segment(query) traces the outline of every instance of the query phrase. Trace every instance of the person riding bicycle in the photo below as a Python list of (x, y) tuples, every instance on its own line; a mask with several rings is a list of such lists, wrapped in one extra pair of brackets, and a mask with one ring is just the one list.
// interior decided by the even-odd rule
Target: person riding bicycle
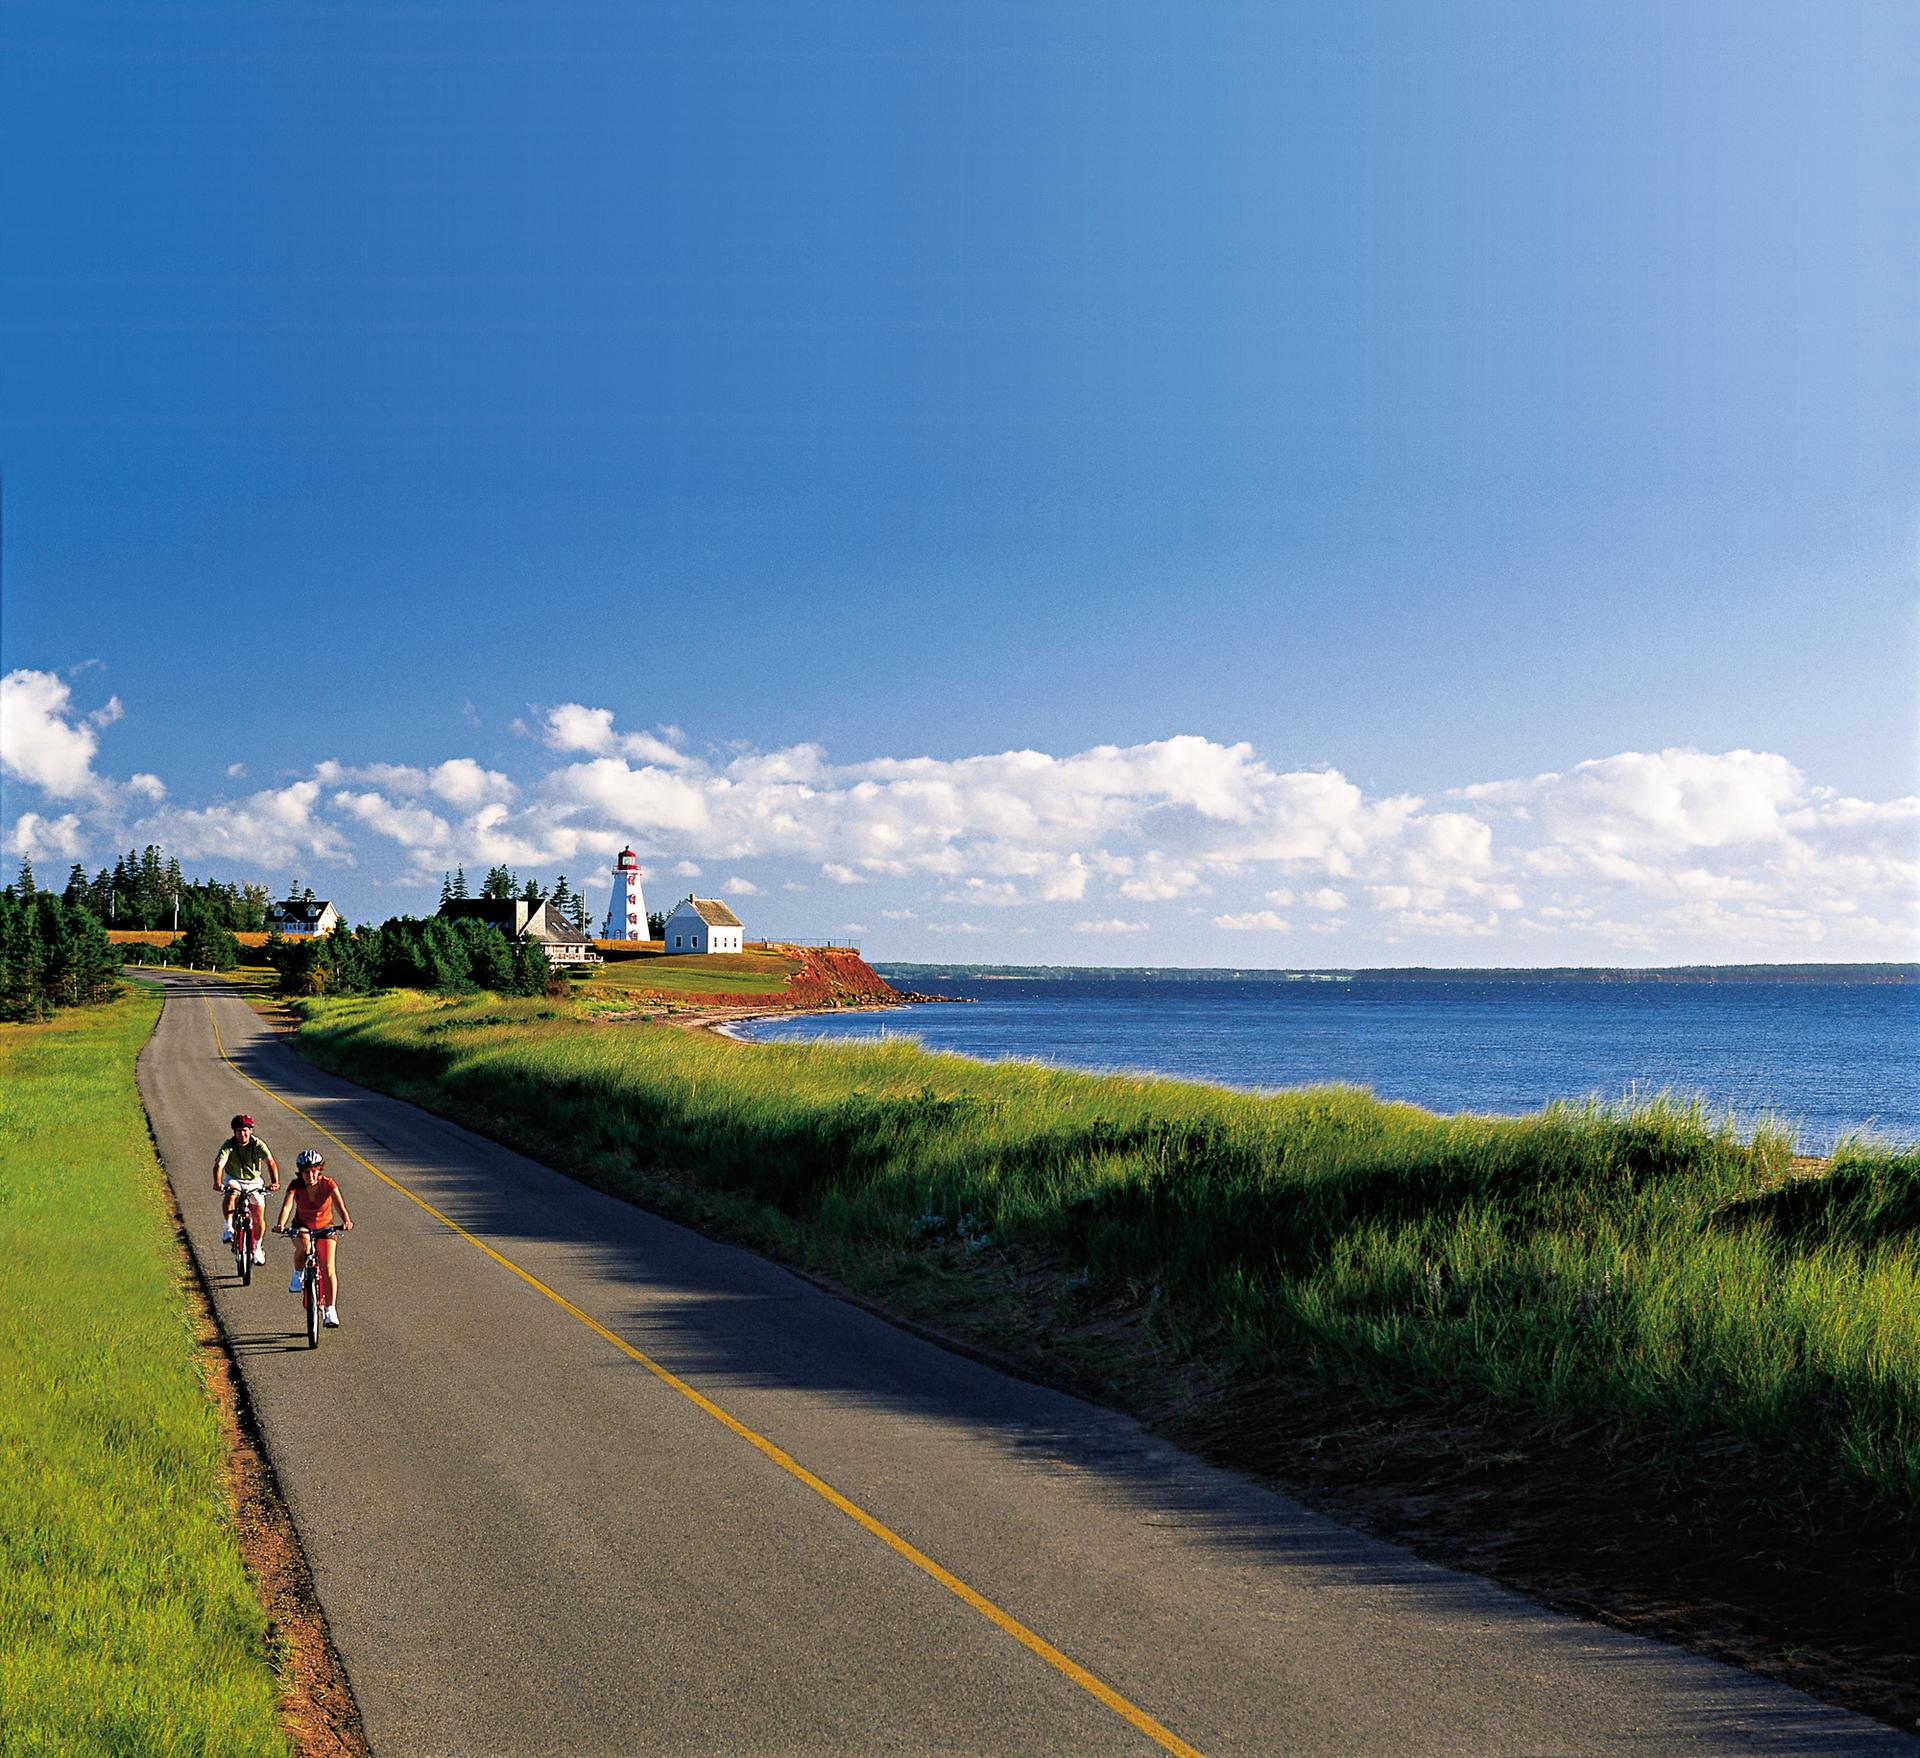
[[(336, 1225), (351, 1231), (354, 1225), (338, 1184), (325, 1172), (325, 1158), (318, 1150), (302, 1150), (296, 1157), (296, 1177), (289, 1185), (274, 1230), (287, 1232), (290, 1214), (299, 1228), (318, 1229)], [(296, 1238), (296, 1260), (288, 1291), (299, 1293), (308, 1255), (311, 1250), (317, 1261), (318, 1292), (323, 1308), (323, 1324), (337, 1328), (338, 1276), (334, 1236), (320, 1238), (302, 1237)]]
[[(280, 1181), (277, 1164), (268, 1145), (254, 1134), (254, 1118), (239, 1113), (230, 1120), (231, 1137), (220, 1145), (213, 1167), (214, 1190), (222, 1195), (223, 1231), (222, 1244), (231, 1244), (234, 1232), (233, 1216), (237, 1198), (242, 1191), (255, 1208), (257, 1217), (265, 1218), (261, 1189), (278, 1190)], [(253, 1260), (257, 1265), (265, 1263), (262, 1225), (256, 1225)]]

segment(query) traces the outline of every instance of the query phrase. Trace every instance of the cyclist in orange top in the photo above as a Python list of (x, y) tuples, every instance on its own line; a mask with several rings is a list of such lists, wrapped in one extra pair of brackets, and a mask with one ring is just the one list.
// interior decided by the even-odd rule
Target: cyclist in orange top
[[(338, 1184), (325, 1173), (325, 1158), (318, 1150), (304, 1150), (296, 1158), (296, 1179), (290, 1183), (274, 1229), (286, 1232), (291, 1215), (301, 1227), (322, 1228), (337, 1225), (351, 1231), (354, 1225)], [(337, 1312), (338, 1278), (334, 1236), (313, 1240), (296, 1240), (296, 1261), (289, 1286), (290, 1292), (299, 1293), (308, 1250), (317, 1253), (317, 1273), (324, 1325), (336, 1327), (340, 1324)]]

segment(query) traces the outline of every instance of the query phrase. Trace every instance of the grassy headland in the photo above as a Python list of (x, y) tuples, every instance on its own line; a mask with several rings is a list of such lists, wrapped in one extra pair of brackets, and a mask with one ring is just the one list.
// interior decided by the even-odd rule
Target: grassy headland
[(226, 1506), (228, 1466), (214, 1406), (203, 1383), (160, 1173), (134, 1083), (134, 1061), (158, 1014), (159, 994), (143, 988), (110, 1005), (64, 1013), (45, 1025), (0, 1026), (0, 1155), (7, 1169), (0, 1190), (0, 1527), (0, 1721), (7, 1753), (244, 1754), (283, 1754), (264, 1616), (244, 1570)]
[(662, 1201), (656, 1168), (675, 1169), (682, 1206), (875, 1291), (934, 1284), (956, 1308), (980, 1299), (981, 1276), (1010, 1257), (1046, 1276), (1059, 1311), (1128, 1302), (1157, 1347), (1232, 1380), (1298, 1366), (1375, 1399), (1493, 1409), (1545, 1430), (1605, 1430), (1678, 1470), (1711, 1469), (1766, 1527), (1858, 1538), (1920, 1563), (1920, 1157), (1845, 1144), (1819, 1179), (1795, 1176), (1788, 1139), (1763, 1130), (1750, 1142), (1684, 1103), (1559, 1106), (1527, 1119), (1443, 1118), (1337, 1087), (1260, 1097), (1165, 1080), (1106, 1077), (932, 1055), (910, 1045), (735, 1045), (662, 1030), (596, 1027), (549, 1003), (394, 996), (305, 1003), (304, 1046), (338, 1069), (467, 1117), (609, 1185)]

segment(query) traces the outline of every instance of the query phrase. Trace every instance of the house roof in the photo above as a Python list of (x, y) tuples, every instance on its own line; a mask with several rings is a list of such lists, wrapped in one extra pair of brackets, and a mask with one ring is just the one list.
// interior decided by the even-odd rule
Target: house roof
[(717, 900), (689, 897), (675, 909), (690, 908), (709, 926), (733, 927), (743, 927), (743, 923), (725, 904)]
[(291, 919), (295, 918), (318, 920), (333, 906), (329, 900), (288, 899), (270, 904), (266, 913), (270, 919)]
[(550, 902), (546, 900), (528, 917), (525, 932), (547, 944), (567, 944), (584, 945), (592, 943), (590, 936), (574, 928)]
[(511, 936), (520, 931), (526, 919), (527, 907), (522, 898), (472, 898), (450, 899), (441, 905), (438, 912), (441, 917), (449, 919), (478, 919), (500, 927)]

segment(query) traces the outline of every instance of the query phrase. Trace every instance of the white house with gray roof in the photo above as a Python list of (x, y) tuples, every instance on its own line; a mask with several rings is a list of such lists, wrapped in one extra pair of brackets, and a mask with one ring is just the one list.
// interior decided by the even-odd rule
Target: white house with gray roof
[(313, 937), (330, 934), (341, 920), (340, 913), (330, 901), (307, 898), (291, 898), (271, 904), (264, 915), (266, 932), (289, 936)]
[(663, 927), (663, 950), (667, 953), (740, 953), (744, 945), (744, 925), (725, 904), (717, 900), (697, 898), (689, 895), (666, 917)]

